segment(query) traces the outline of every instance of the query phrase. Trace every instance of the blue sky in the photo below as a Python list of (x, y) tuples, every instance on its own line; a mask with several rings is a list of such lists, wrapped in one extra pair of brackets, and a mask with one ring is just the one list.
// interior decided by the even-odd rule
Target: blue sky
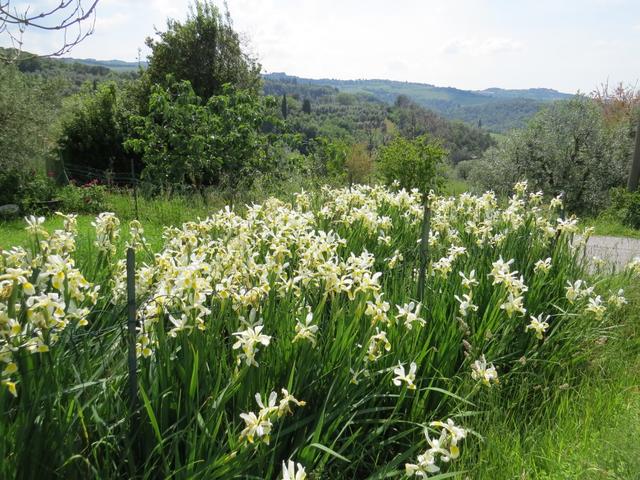
[[(640, 0), (233, 0), (227, 0), (236, 29), (242, 33), (251, 49), (259, 58), (266, 72), (281, 71), (301, 76), (341, 78), (381, 78), (421, 82), (467, 89), (548, 87), (570, 92), (589, 92), (602, 82), (636, 84), (640, 78)], [(163, 29), (167, 17), (184, 19), (190, 0), (100, 0), (95, 34), (73, 50), (73, 57), (136, 60), (139, 47), (145, 57), (144, 39), (158, 28)], [(25, 49), (44, 53), (59, 41), (54, 35), (29, 32), (25, 34)], [(41, 6), (55, 4), (56, 0), (30, 2), (34, 11)], [(0, 43), (6, 45), (6, 37)]]

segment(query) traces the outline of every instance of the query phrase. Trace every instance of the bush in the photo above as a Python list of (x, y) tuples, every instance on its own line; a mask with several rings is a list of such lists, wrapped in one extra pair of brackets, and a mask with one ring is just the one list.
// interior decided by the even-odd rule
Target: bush
[(109, 209), (106, 198), (107, 190), (105, 186), (99, 185), (95, 180), (81, 186), (71, 184), (64, 187), (57, 192), (57, 198), (61, 200), (60, 210), (64, 212), (73, 213), (98, 213)]
[(189, 81), (175, 82), (168, 90), (158, 85), (153, 87), (149, 103), (149, 115), (134, 117), (136, 136), (126, 140), (126, 146), (142, 156), (145, 165), (142, 175), (143, 179), (169, 190), (173, 189), (176, 184), (188, 184), (200, 191), (207, 186), (218, 186), (225, 177), (230, 179), (230, 187), (235, 188), (249, 180), (253, 172), (265, 171), (272, 168), (268, 153), (273, 135), (263, 133), (262, 128), (268, 123), (275, 128), (278, 123), (271, 114), (274, 106), (272, 97), (259, 98), (247, 91), (236, 90), (226, 86), (223, 94), (212, 97), (205, 103), (194, 91)]
[(378, 156), (378, 165), (379, 171), (388, 185), (397, 181), (402, 188), (410, 189), (417, 188), (424, 192), (436, 186), (438, 182), (437, 173), (447, 153), (437, 141), (432, 141), (428, 136), (424, 135), (412, 140), (399, 136), (380, 149)]
[(17, 169), (11, 168), (7, 168), (5, 169), (0, 169), (0, 205), (15, 203), (19, 196), (19, 192), (23, 177)]
[(622, 188), (618, 188), (611, 191), (611, 207), (622, 222), (625, 225), (635, 229), (640, 229), (640, 192), (629, 192)]
[(123, 142), (126, 134), (126, 115), (120, 108), (120, 93), (117, 86), (114, 82), (109, 82), (99, 86), (97, 90), (85, 92), (77, 97), (77, 103), (73, 105), (62, 122), (62, 132), (58, 142), (58, 150), (66, 166), (74, 166), (74, 177), (86, 181), (90, 176), (88, 168), (104, 171), (109, 170), (117, 172), (129, 172), (131, 155), (126, 152), (123, 146)]
[(34, 172), (30, 172), (31, 174), (24, 175), (24, 177), (19, 192), (19, 202), (24, 213), (40, 213), (49, 210), (51, 206), (46, 203), (53, 199), (55, 192), (56, 186), (53, 180), (43, 175), (39, 175)]

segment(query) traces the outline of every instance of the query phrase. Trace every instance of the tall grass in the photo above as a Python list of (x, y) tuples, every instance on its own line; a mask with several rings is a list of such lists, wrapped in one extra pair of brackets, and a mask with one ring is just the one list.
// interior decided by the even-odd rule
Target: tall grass
[[(318, 195), (299, 194), (289, 203), (272, 199), (241, 211), (222, 210), (205, 219), (165, 230), (163, 245), (156, 251), (135, 234), (128, 237), (138, 250), (138, 401), (132, 408), (127, 397), (124, 266), (119, 254), (119, 224), (111, 215), (96, 220), (98, 245), (74, 237), (72, 224), (48, 237), (39, 226), (31, 226), (31, 250), (2, 251), (4, 275), (20, 269), (24, 278), (4, 277), (0, 309), (3, 359), (18, 369), (3, 376), (6, 388), (0, 389), (0, 437), (0, 476), (26, 478), (280, 478), (282, 461), (292, 459), (304, 466), (310, 478), (384, 478), (405, 476), (405, 464), (415, 464), (429, 447), (425, 432), (432, 438), (440, 428), (429, 423), (450, 418), (459, 426), (475, 427), (479, 413), (498, 406), (508, 414), (536, 418), (562, 399), (553, 390), (568, 377), (579, 376), (588, 364), (588, 352), (614, 323), (618, 288), (638, 272), (636, 266), (615, 279), (588, 276), (579, 248), (571, 247), (574, 220), (558, 220), (558, 202), (546, 205), (521, 184), (507, 206), (501, 207), (493, 195), (431, 198), (432, 224), (427, 294), (417, 312), (416, 276), (421, 209), (418, 192), (395, 192), (379, 187), (324, 190)], [(64, 299), (63, 314), (39, 317), (29, 298), (56, 292)], [(435, 456), (441, 472), (456, 473), (455, 448), (449, 437)], [(248, 435), (242, 414), (261, 411), (264, 428)], [(92, 286), (84, 286), (82, 300), (71, 291), (80, 274), (101, 286), (94, 299)], [(286, 395), (283, 388), (299, 402), (286, 398), (279, 411), (258, 405), (276, 391), (278, 403)], [(539, 339), (528, 326), (533, 315), (549, 323)], [(480, 441), (471, 433), (460, 444), (463, 456)], [(65, 282), (59, 283), (56, 255), (66, 261)], [(574, 298), (566, 289), (577, 280), (586, 280)], [(83, 305), (92, 308), (86, 315), (72, 313)], [(10, 319), (22, 325), (19, 333), (11, 330)]]

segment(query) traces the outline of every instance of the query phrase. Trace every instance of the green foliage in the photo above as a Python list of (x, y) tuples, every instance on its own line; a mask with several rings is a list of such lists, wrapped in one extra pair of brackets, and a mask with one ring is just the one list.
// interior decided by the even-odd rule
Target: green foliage
[(322, 136), (315, 139), (312, 143), (311, 150), (315, 168), (315, 173), (320, 177), (342, 178), (345, 172), (345, 164), (348, 156), (350, 145), (346, 140), (335, 138), (331, 138)]
[(611, 210), (613, 210), (620, 219), (624, 225), (636, 229), (640, 229), (640, 191), (629, 192), (624, 188), (620, 187), (611, 190)]
[[(530, 200), (524, 191), (505, 211), (490, 197), (436, 198), (434, 204), (436, 238), (428, 302), (412, 320), (398, 308), (414, 300), (418, 200), (416, 195), (394, 194), (378, 186), (327, 191), (320, 197), (301, 194), (289, 205), (273, 200), (251, 208), (250, 215), (221, 211), (214, 218), (169, 230), (155, 252), (138, 252), (138, 303), (145, 334), (153, 335), (152, 355), (137, 359), (140, 402), (132, 410), (126, 396), (128, 338), (121, 332), (126, 320), (121, 273), (101, 283), (98, 303), (88, 315), (88, 326), (78, 326), (71, 306), (63, 315), (71, 323), (46, 352), (17, 352), (17, 398), (3, 384), (0, 388), (0, 404), (6, 414), (0, 422), (1, 477), (61, 476), (65, 478), (281, 478), (280, 461), (291, 458), (305, 465), (310, 478), (401, 478), (403, 467), (429, 448), (424, 435), (430, 421), (450, 418), (479, 432), (460, 442), (461, 459), (439, 463), (449, 477), (468, 466), (488, 478), (498, 478), (501, 470), (486, 472), (486, 456), (496, 455), (494, 441), (501, 439), (499, 418), (508, 426), (551, 424), (571, 400), (562, 382), (585, 377), (593, 352), (618, 328), (615, 312), (600, 319), (586, 311), (587, 297), (570, 304), (565, 291), (566, 282), (584, 278), (602, 296), (633, 279), (588, 278), (567, 232), (545, 235), (545, 222), (555, 219), (554, 210)], [(272, 422), (271, 442), (242, 442), (240, 413), (258, 410), (255, 397), (283, 388), (307, 404)], [(75, 264), (92, 277), (121, 267), (117, 257), (97, 268), (100, 256), (88, 218), (79, 218), (76, 249), (67, 247), (65, 273)], [(232, 348), (254, 305), (270, 343), (257, 353), (258, 367), (235, 361), (241, 350)], [(500, 384), (487, 387), (471, 379), (472, 365), (483, 354), (499, 368)], [(526, 284), (526, 316), (509, 317), (501, 306), (520, 277)], [(327, 293), (336, 263), (356, 264), (343, 275), (359, 275), (356, 282), (343, 282), (343, 291)], [(529, 315), (553, 314), (543, 340), (526, 329)], [(509, 272), (510, 286), (491, 282), (498, 258), (514, 259)], [(412, 388), (392, 382), (399, 362), (408, 370), (410, 361), (417, 364)], [(157, 214), (173, 209), (178, 222), (195, 201), (158, 204)], [(294, 340), (306, 320), (310, 306), (316, 340)], [(456, 321), (461, 304), (456, 298), (468, 292), (477, 308)], [(496, 243), (479, 232), (464, 232), (469, 223), (486, 226), (502, 239)], [(456, 248), (460, 250), (445, 272), (435, 260)], [(197, 313), (179, 327), (180, 315), (206, 296)], [(384, 330), (390, 348), (371, 349), (374, 337)], [(554, 258), (549, 272), (536, 271), (537, 259)], [(611, 432), (616, 440), (629, 430), (617, 421)], [(519, 445), (505, 442), (503, 463)], [(37, 285), (38, 292), (53, 290), (47, 279)], [(389, 265), (390, 256), (401, 250), (405, 258)], [(518, 431), (506, 430), (515, 443), (521, 438)], [(634, 478), (635, 470), (621, 471), (621, 478)], [(470, 275), (474, 270), (477, 283), (463, 285)], [(17, 320), (29, 326), (24, 309)], [(633, 391), (633, 380), (619, 391)], [(632, 436), (625, 451), (634, 452)], [(201, 318), (204, 330), (191, 325)], [(354, 263), (359, 258), (370, 258), (371, 263)], [(541, 455), (535, 455), (535, 463), (548, 461)], [(376, 304), (389, 303), (376, 314)], [(484, 434), (493, 441), (483, 445)], [(374, 284), (368, 291), (364, 280)]]
[(229, 187), (238, 185), (242, 177), (270, 167), (267, 161), (270, 135), (262, 133), (262, 129), (267, 121), (272, 125), (277, 123), (272, 114), (274, 108), (273, 99), (261, 99), (246, 91), (225, 87), (222, 94), (213, 96), (205, 103), (196, 94), (188, 81), (181, 81), (166, 89), (158, 85), (154, 86), (149, 100), (148, 115), (135, 117), (135, 135), (126, 140), (126, 146), (141, 155), (144, 164), (143, 179), (168, 187), (181, 184), (189, 184), (199, 189), (208, 185), (218, 185), (224, 180)]
[(491, 188), (503, 193), (507, 193), (514, 181), (524, 178), (528, 179), (533, 187), (553, 196), (564, 193), (569, 211), (594, 213), (606, 205), (610, 188), (626, 184), (631, 155), (632, 141), (629, 125), (623, 123), (615, 125), (606, 125), (601, 111), (593, 101), (582, 97), (577, 97), (571, 100), (555, 103), (536, 115), (524, 130), (512, 132), (497, 147), (489, 149), (475, 167), (471, 176), (483, 188)]
[(311, 103), (309, 99), (305, 98), (303, 101), (302, 108), (302, 112), (306, 114), (310, 114), (311, 112)]
[(529, 119), (549, 102), (569, 98), (570, 95), (547, 89), (508, 90), (494, 88), (481, 91), (469, 91), (420, 83), (373, 79), (365, 80), (310, 79), (287, 75), (283, 73), (272, 73), (265, 75), (265, 88), (282, 88), (274, 86), (287, 84), (293, 93), (294, 89), (301, 95), (316, 99), (314, 94), (325, 95), (331, 90), (352, 94), (368, 95), (382, 102), (393, 104), (399, 96), (405, 96), (424, 108), (434, 111), (448, 119), (463, 121), (476, 126), (480, 119), (485, 128), (495, 132), (505, 132), (515, 128), (522, 128)]
[(44, 174), (45, 163), (50, 159), (50, 149), (52, 137), (52, 125), (60, 103), (60, 98), (58, 93), (59, 81), (28, 77), (12, 66), (0, 65), (0, 203), (20, 203), (22, 194), (31, 188), (35, 195), (38, 185), (28, 186), (33, 182), (39, 182), (40, 176)]
[(426, 134), (410, 140), (400, 136), (396, 137), (388, 144), (382, 147), (378, 152), (377, 165), (379, 171), (388, 185), (397, 181), (399, 186), (408, 190), (416, 188), (423, 192), (427, 192), (438, 185), (442, 181), (438, 174), (438, 170), (445, 158), (446, 152), (437, 141), (433, 141)]
[(348, 152), (344, 167), (349, 184), (356, 183), (364, 184), (368, 182), (373, 170), (373, 159), (365, 144), (357, 143), (351, 146)]
[(41, 213), (50, 210), (46, 203), (54, 199), (56, 188), (55, 184), (52, 179), (40, 173), (33, 172), (28, 181), (22, 183), (19, 193), (19, 201), (22, 211), (26, 213)]
[(288, 112), (287, 99), (286, 94), (285, 92), (282, 96), (281, 105), (281, 111), (283, 119), (286, 120), (287, 118)]
[(107, 200), (107, 189), (104, 185), (100, 185), (95, 182), (90, 182), (79, 187), (74, 184), (67, 185), (57, 191), (55, 195), (60, 202), (59, 210), (63, 212), (72, 213), (97, 213), (112, 210)]
[[(131, 172), (131, 156), (122, 146), (128, 130), (128, 112), (124, 103), (128, 101), (127, 90), (120, 89), (115, 82), (106, 82), (95, 89), (87, 88), (71, 104), (62, 121), (61, 135), (58, 141), (58, 151), (66, 166), (77, 167), (84, 171), (87, 167), (103, 171), (109, 170), (117, 172)], [(79, 172), (79, 178), (85, 181), (89, 177), (83, 177)]]
[[(56, 81), (58, 94), (65, 96), (78, 93), (86, 83), (93, 84), (109, 81), (121, 82), (136, 79), (139, 75), (137, 64), (129, 64), (125, 62), (111, 61), (101, 62), (93, 60), (78, 60), (67, 58), (52, 58), (40, 57), (35, 54), (23, 51), (15, 63), (16, 68), (32, 81)], [(0, 57), (5, 49), (0, 47)]]
[[(279, 95), (288, 94), (288, 125), (292, 132), (301, 134), (303, 138), (301, 149), (302, 153), (309, 153), (313, 140), (321, 136), (343, 140), (349, 143), (365, 143), (370, 152), (389, 141), (392, 136), (398, 133), (410, 138), (428, 134), (441, 140), (444, 146), (449, 152), (449, 158), (453, 163), (479, 157), (494, 141), (488, 132), (457, 122), (448, 121), (439, 115), (418, 105), (407, 97), (400, 96), (391, 108), (369, 94), (359, 93), (355, 94), (342, 92), (332, 88), (314, 84), (298, 83), (295, 77), (285, 77), (273, 75), (267, 77), (264, 88), (265, 94)], [(304, 99), (313, 99), (314, 106), (310, 113), (304, 114)]]
[(146, 42), (151, 51), (147, 73), (152, 83), (164, 84), (169, 74), (178, 80), (188, 80), (199, 97), (205, 99), (223, 92), (223, 85), (230, 84), (236, 87), (251, 90), (257, 93), (260, 85), (260, 65), (249, 55), (243, 51), (239, 35), (234, 31), (228, 11), (224, 16), (212, 2), (196, 0), (190, 10), (187, 20), (183, 23), (173, 19), (167, 20), (167, 31), (158, 33), (159, 40), (148, 38)]
[(421, 107), (406, 96), (398, 96), (389, 117), (397, 126), (400, 132), (405, 136), (411, 138), (428, 134), (441, 140), (443, 145), (449, 152), (449, 158), (452, 163), (456, 164), (461, 161), (480, 157), (484, 151), (494, 143), (489, 133), (478, 128), (468, 126), (460, 122), (447, 121), (435, 112), (427, 110)]

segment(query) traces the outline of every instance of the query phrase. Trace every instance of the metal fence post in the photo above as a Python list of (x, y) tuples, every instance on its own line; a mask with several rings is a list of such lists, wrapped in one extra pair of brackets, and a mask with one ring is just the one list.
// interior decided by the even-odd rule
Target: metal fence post
[(138, 396), (137, 395), (137, 367), (136, 344), (136, 309), (135, 286), (135, 250), (132, 248), (127, 248), (127, 263), (126, 267), (127, 275), (127, 279), (128, 335), (128, 376), (129, 398), (130, 405), (133, 410), (137, 407)]
[(421, 236), (421, 241), (419, 251), (419, 261), (420, 259), (417, 292), (418, 300), (422, 303), (424, 300), (424, 293), (426, 281), (426, 272), (429, 256), (429, 244), (428, 246), (430, 229), (431, 211), (429, 203), (428, 192), (423, 192), (423, 216)]
[(638, 189), (638, 185), (640, 178), (640, 115), (636, 127), (635, 143), (635, 147), (632, 159), (632, 163), (631, 170), (629, 175), (627, 188), (629, 192), (634, 192)]

